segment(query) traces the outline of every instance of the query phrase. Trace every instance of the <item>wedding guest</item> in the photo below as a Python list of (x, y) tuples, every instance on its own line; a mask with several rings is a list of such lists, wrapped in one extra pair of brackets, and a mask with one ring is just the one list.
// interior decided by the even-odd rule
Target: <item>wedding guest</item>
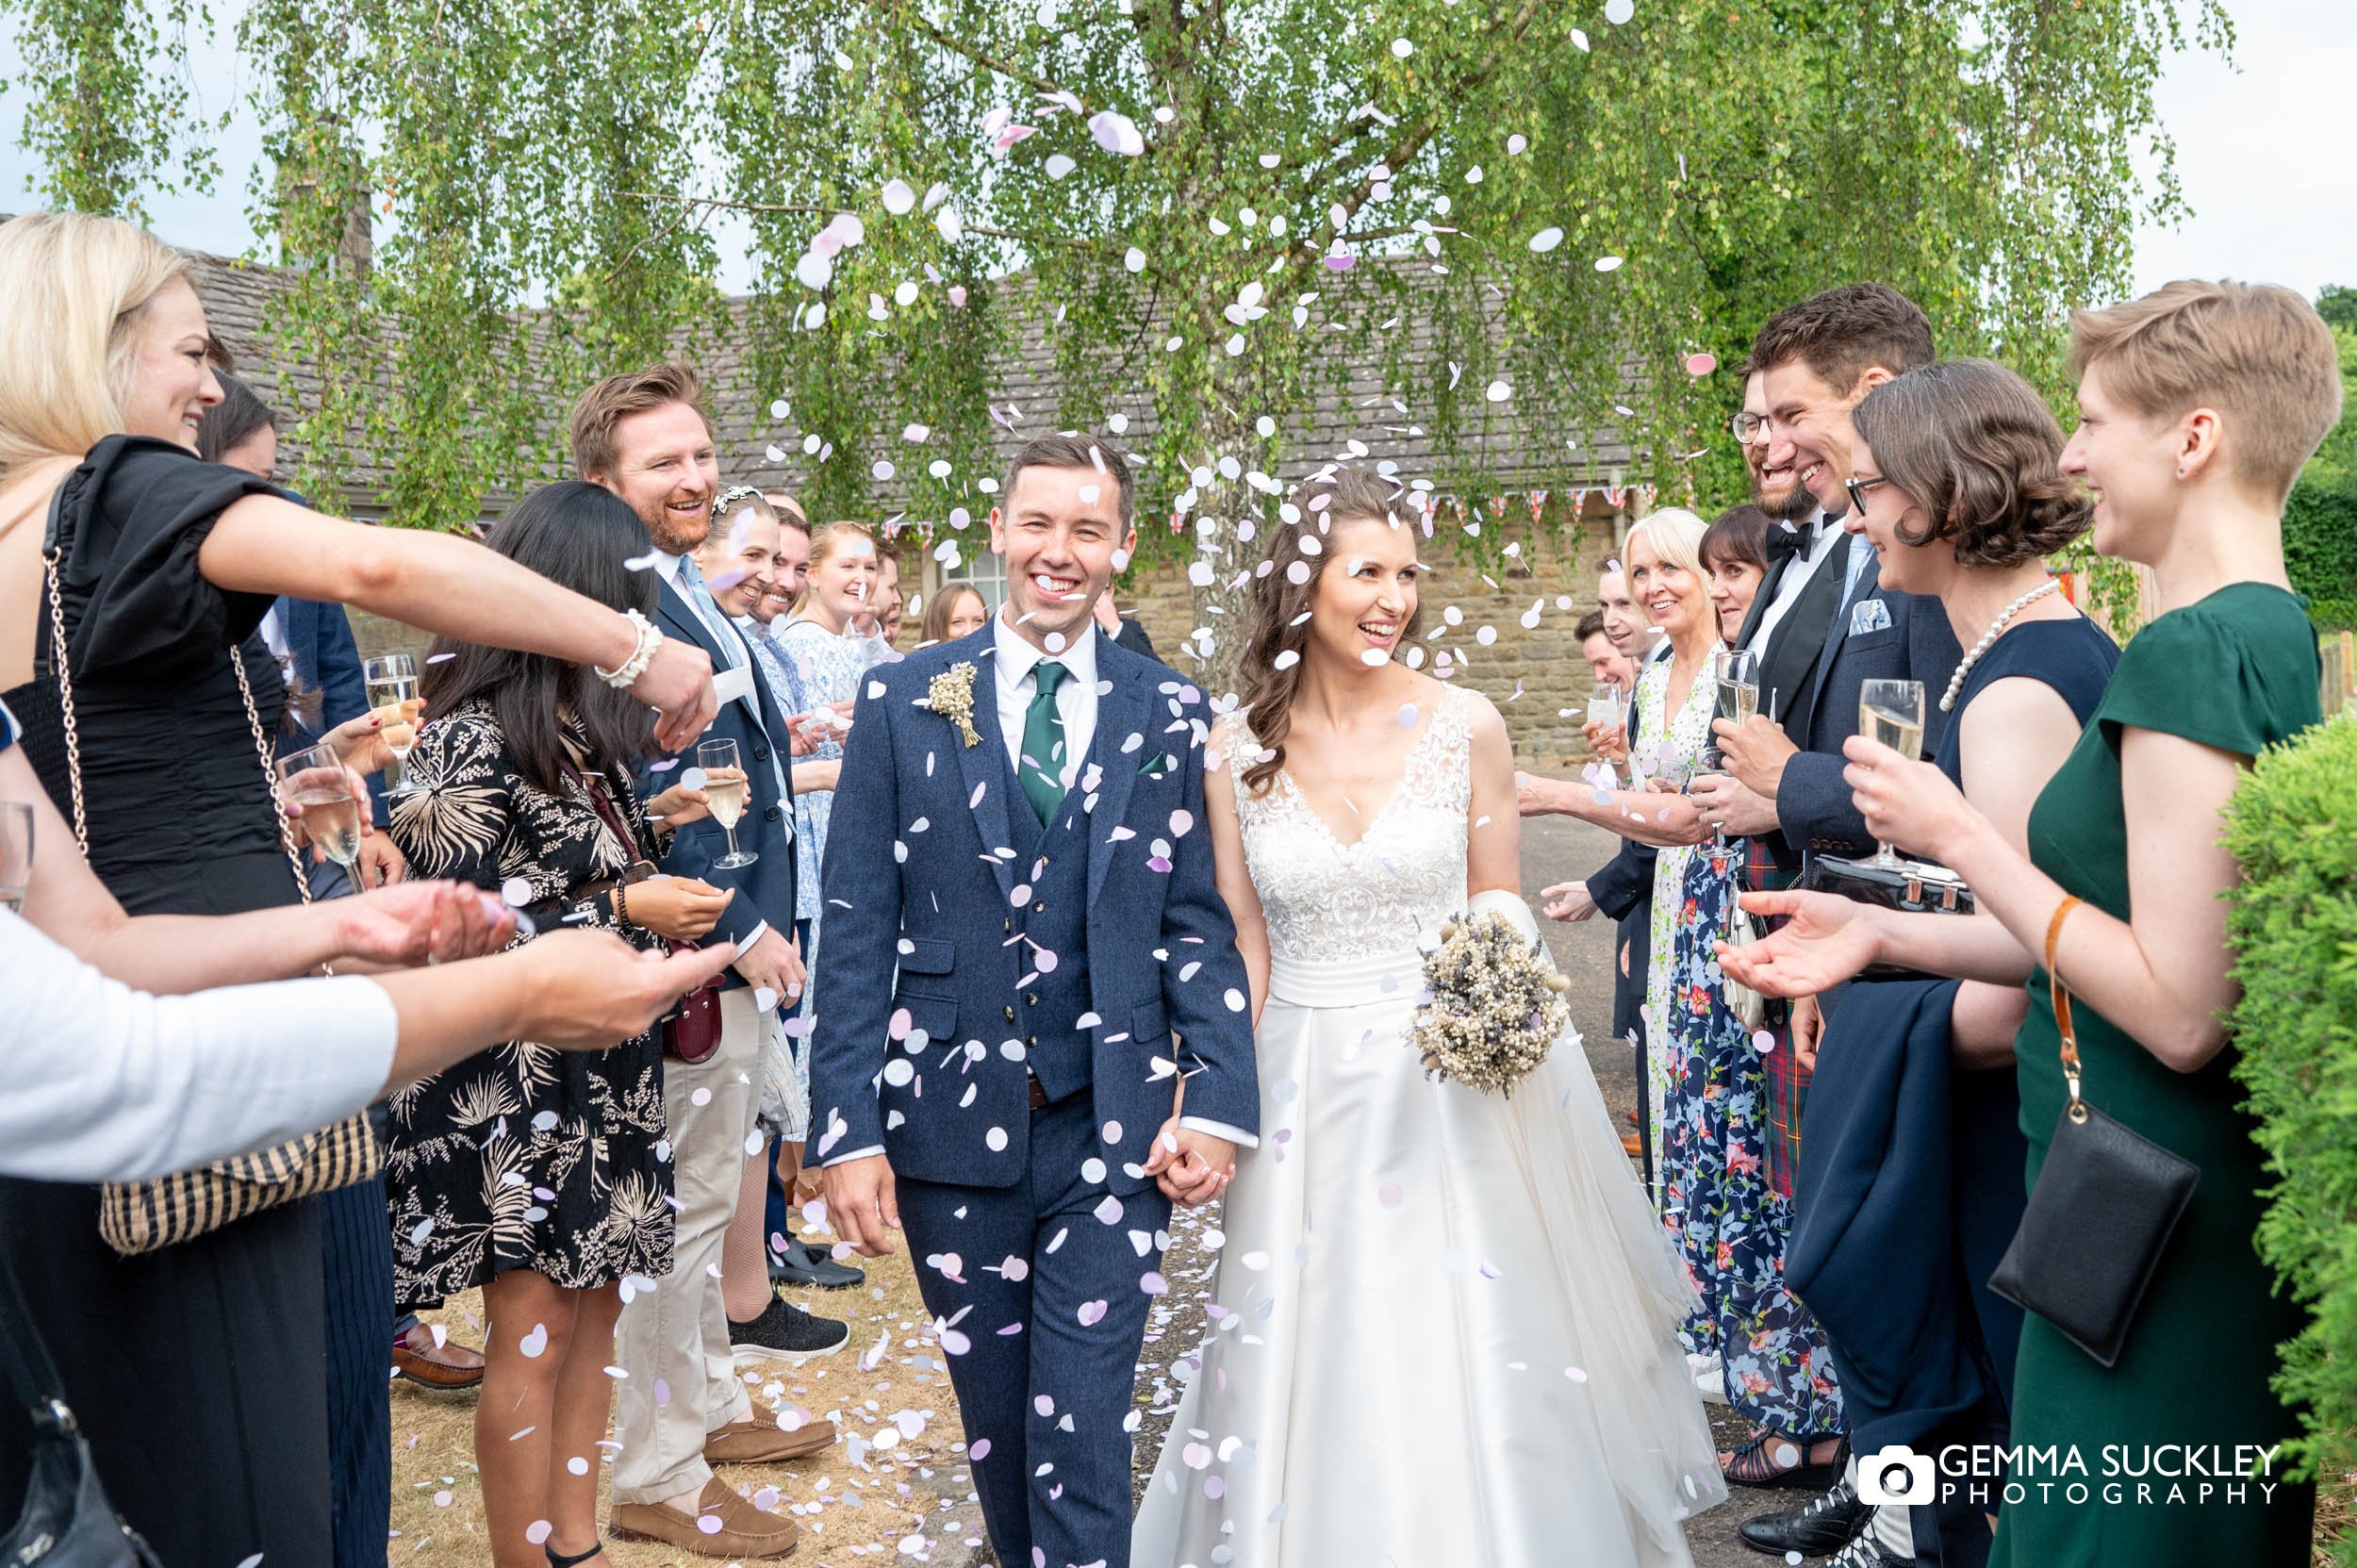
[[(271, 1146), (350, 1114), (518, 1030), (564, 1049), (597, 1048), (652, 1016), (696, 978), (690, 962), (615, 970), (616, 944), (593, 933), (565, 933), (524, 953), (465, 959), (494, 945), (513, 925), (513, 914), (471, 889), (417, 881), (335, 906), (293, 906), (224, 916), (128, 916), (89, 867), (23, 754), (13, 716), (0, 703), (0, 799), (30, 810), (33, 856), (20, 910), (0, 912), (0, 993), (9, 998), (13, 1026), (11, 1072), (0, 1094), (0, 1174), (53, 1182), (144, 1180)], [(335, 960), (407, 964), (434, 953), (452, 957), (437, 967), (298, 979), (279, 978)]]
[(1628, 690), (1634, 679), (1635, 668), (1620, 652), (1609, 636), (1602, 611), (1587, 611), (1576, 624), (1574, 635), (1594, 683), (1598, 685), (1613, 684)]
[[(1094, 618), (1099, 629), (1120, 645), (1142, 656), (1161, 662), (1142, 623), (1133, 618), (1120, 616), (1109, 592), (1098, 598), (1093, 609)], [(1133, 526), (1129, 534), (1129, 549), (1134, 549), (1135, 534)], [(1123, 559), (1129, 558), (1126, 549)]]
[[(747, 1363), (779, 1358), (799, 1361), (839, 1346), (849, 1336), (849, 1324), (811, 1317), (801, 1307), (777, 1299), (770, 1286), (777, 1281), (843, 1288), (864, 1281), (864, 1274), (825, 1258), (807, 1258), (792, 1240), (783, 1204), (772, 1222), (769, 1196), (772, 1166), (790, 1194), (807, 1131), (806, 1062), (797, 1065), (798, 1046), (774, 1010), (764, 1016), (764, 1068), (755, 1123), (763, 1149), (747, 1157), (720, 1262), (724, 1304), (735, 1355)], [(770, 638), (763, 615), (773, 600), (784, 528), (772, 503), (752, 487), (731, 487), (715, 500), (713, 529), (695, 557), (718, 607), (739, 628), (779, 707), (795, 716), (808, 712), (802, 691)], [(832, 790), (839, 764), (816, 759), (794, 761), (788, 767), (798, 801), (805, 790)], [(799, 912), (809, 878), (797, 879), (797, 942), (806, 955), (812, 949), (812, 935)], [(783, 1252), (764, 1242), (772, 1231), (789, 1245)]]
[[(2003, 983), (2029, 981), (2028, 1017), (2014, 1045), (2032, 1202), (2068, 1098), (2048, 979), (2056, 975), (2071, 993), (2085, 1101), (2201, 1172), (2142, 1296), (2117, 1361), (2105, 1367), (2034, 1312), (2024, 1320), (2013, 1387), (2012, 1444), (2089, 1453), (2180, 1443), (2268, 1451), (2300, 1429), (2272, 1388), (2278, 1347), (2303, 1320), (2252, 1246), (2268, 1176), (2232, 1070), (2239, 1047), (2221, 1022), (2235, 999), (2222, 899), (2240, 872), (2220, 841), (2220, 817), (2250, 758), (2319, 720), (2316, 637), (2283, 569), (2281, 508), (2304, 462), (2340, 416), (2343, 396), (2332, 336), (2305, 300), (2277, 286), (2182, 280), (2127, 304), (2072, 316), (2079, 421), (2061, 465), (2092, 491), (2096, 547), (2151, 568), (2161, 611), (2127, 644), (2090, 724), (2027, 814), (2026, 855), (1932, 763), (1911, 764), (1861, 737), (1849, 743), (1849, 775), (1869, 833), (1953, 867), (1973, 887), (1984, 918), (1901, 915), (1809, 893), (1754, 895), (1753, 907), (1793, 917), (1765, 943), (1724, 961), (1746, 982), (1784, 994), (1821, 991), (1871, 961)], [(2034, 1486), (2003, 1508), (1992, 1561), (2006, 1568), (2114, 1559), (2173, 1568), (2230, 1561), (2279, 1568), (2307, 1563), (2312, 1551), (2314, 1489), (2278, 1470), (2240, 1493), (2088, 1508)], [(2186, 1398), (2187, 1368), (2200, 1368), (2200, 1397)]]
[(923, 639), (926, 646), (957, 639), (981, 630), (987, 623), (989, 615), (987, 603), (979, 590), (969, 583), (951, 583), (945, 586), (927, 604), (923, 623)]
[(1735, 647), (1768, 567), (1765, 546), (1771, 524), (1768, 515), (1755, 505), (1735, 506), (1713, 520), (1697, 553), (1707, 579), (1707, 596), (1717, 615), (1721, 640)]
[(1657, 1155), (1656, 1201), (1702, 1295), (1684, 1332), (1699, 1380), (1713, 1383), (1751, 1427), (1751, 1436), (1721, 1460), (1728, 1481), (1750, 1486), (1823, 1486), (1837, 1471), (1841, 1428), (1839, 1383), (1821, 1329), (1784, 1284), (1782, 1272), (1792, 1211), (1765, 1176), (1767, 1091), (1764, 1063), (1728, 1000), (1711, 943), (1726, 930), (1735, 848), (1718, 848), (1682, 788), (1704, 760), (1716, 698), (1708, 656), (1721, 644), (1698, 552), (1707, 527), (1689, 512), (1665, 508), (1636, 524), (1622, 551), (1629, 588), (1667, 638), (1671, 656), (1649, 663), (1639, 677), (1629, 766), (1650, 788), (1600, 793), (1584, 785), (1558, 786), (1558, 809), (1657, 844), (1647, 992), (1648, 1114)]
[[(1797, 1000), (1796, 1046), (1828, 1050), (1842, 1063), (1812, 1102), (1804, 1172), (1811, 1200), (1788, 1259), (1787, 1277), (1825, 1325), (1844, 1377), (1854, 1446), (1869, 1455), (1894, 1442), (1932, 1453), (1953, 1443), (2005, 1447), (2021, 1311), (1986, 1288), (2021, 1218), (2024, 1159), (2011, 1050), (2029, 999), (2019, 986), (1922, 981), (1848, 985), (1827, 999), (1821, 1036), (1817, 999)], [(1883, 586), (1937, 599), (1971, 650), (1937, 701), (1953, 716), (1932, 762), (2024, 853), (2029, 810), (2092, 716), (2118, 656), (2115, 643), (2068, 602), (2044, 563), (2086, 530), (2089, 503), (2058, 466), (2065, 437), (2041, 397), (2014, 372), (1985, 360), (1960, 360), (1916, 370), (1871, 391), (1855, 411), (1855, 521), (1875, 548)], [(1910, 1510), (1911, 1559), (1869, 1543), (1853, 1549), (1871, 1568), (1930, 1560), (1944, 1568), (1976, 1568), (1987, 1559), (1994, 1510), (1959, 1493)]]
[[(25, 746), (49, 794), (92, 826), (88, 858), (107, 889), (132, 913), (230, 913), (297, 902), (302, 892), (256, 748), (282, 716), (284, 682), (255, 629), (276, 595), (351, 603), (420, 626), (604, 665), (662, 711), (665, 734), (692, 735), (714, 708), (708, 663), (692, 649), (659, 646), (627, 619), (465, 541), (426, 531), (365, 528), (303, 509), (251, 474), (199, 460), (195, 434), (222, 393), (206, 359), (210, 336), (186, 258), (127, 223), (84, 215), (33, 213), (0, 228), (0, 692), (25, 726)], [(0, 1247), (43, 1285), (31, 1309), (102, 1472), (141, 1479), (115, 1500), (165, 1561), (333, 1562), (319, 1201), (290, 1201), (154, 1252), (120, 1257), (101, 1240), (94, 1188), (10, 1182), (0, 1188)], [(52, 668), (40, 548), (55, 496), (66, 669)], [(0, 1428), (0, 1488), (25, 1465), (25, 1430)], [(385, 1317), (366, 1326), (366, 1353), (383, 1377)]]
[[(789, 619), (773, 633), (776, 645), (792, 667), (808, 713), (827, 710), (840, 714), (860, 698), (860, 678), (869, 665), (857, 631), (870, 618), (882, 593), (875, 535), (863, 523), (841, 520), (814, 532), (805, 588)], [(797, 827), (813, 883), (819, 878), (835, 795), (831, 787), (797, 796)], [(838, 765), (843, 754), (843, 731), (838, 727), (822, 739), (810, 761)], [(814, 906), (806, 958), (823, 937), (823, 921)]]
[[(396, 1097), (386, 1165), (401, 1302), (413, 1308), (480, 1287), (484, 1294), (487, 1364), (474, 1427), (490, 1558), (501, 1568), (536, 1563), (544, 1554), (526, 1530), (547, 1520), (546, 1556), (570, 1558), (597, 1549), (597, 1477), (567, 1462), (595, 1452), (606, 1430), (619, 1282), (627, 1276), (661, 1277), (671, 1269), (673, 1173), (666, 1146), (659, 1041), (651, 1030), (595, 1055), (559, 1057), (522, 1038), (483, 1052)], [(698, 792), (678, 785), (643, 808), (630, 775), (653, 744), (646, 710), (573, 662), (442, 638), (422, 672), (428, 717), (408, 760), (420, 792), (397, 799), (389, 828), (420, 872), (502, 891), (536, 929), (602, 928), (641, 949), (664, 952), (663, 938), (701, 940), (733, 894), (682, 876), (631, 881), (632, 868), (659, 856), (658, 834), (705, 815)], [(647, 532), (628, 506), (597, 486), (568, 480), (528, 494), (490, 532), (490, 550), (616, 611), (651, 614), (656, 585), (623, 563), (647, 553)]]
[[(756, 1119), (769, 1015), (800, 994), (804, 970), (791, 930), (799, 882), (790, 773), (792, 734), (742, 635), (716, 602), (690, 553), (708, 537), (718, 484), (716, 451), (697, 376), (684, 365), (665, 363), (603, 378), (577, 398), (569, 424), (572, 461), (581, 476), (619, 495), (638, 516), (652, 542), (661, 629), (702, 650), (733, 687), (700, 744), (733, 742), (747, 799), (733, 836), (707, 819), (676, 832), (660, 868), (736, 890), (714, 930), (739, 949), (718, 998), (719, 1043), (703, 1061), (666, 1060), (662, 1086), (675, 1164), (674, 1269), (623, 1306), (617, 1362), (628, 1374), (618, 1395), (610, 1535), (659, 1540), (691, 1554), (762, 1559), (792, 1552), (800, 1533), (792, 1521), (740, 1495), (714, 1474), (714, 1464), (789, 1460), (824, 1448), (833, 1434), (824, 1421), (784, 1431), (776, 1411), (753, 1404), (734, 1374), (719, 1267)], [(697, 763), (692, 750), (651, 763), (648, 769)], [(750, 861), (720, 866), (732, 840)]]
[(878, 578), (876, 629), (887, 647), (896, 647), (898, 639), (904, 603), (899, 585), (899, 561), (896, 551), (880, 543), (878, 553)]

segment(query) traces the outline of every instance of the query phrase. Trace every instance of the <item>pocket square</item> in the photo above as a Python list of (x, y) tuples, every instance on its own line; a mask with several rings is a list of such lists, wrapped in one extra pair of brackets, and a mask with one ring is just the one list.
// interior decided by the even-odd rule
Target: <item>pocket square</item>
[(1139, 768), (1140, 777), (1158, 778), (1165, 777), (1174, 770), (1176, 764), (1170, 753), (1165, 751), (1152, 753), (1144, 758)]
[(1885, 601), (1876, 598), (1862, 601), (1853, 605), (1848, 634), (1853, 636), (1890, 627), (1891, 621)]

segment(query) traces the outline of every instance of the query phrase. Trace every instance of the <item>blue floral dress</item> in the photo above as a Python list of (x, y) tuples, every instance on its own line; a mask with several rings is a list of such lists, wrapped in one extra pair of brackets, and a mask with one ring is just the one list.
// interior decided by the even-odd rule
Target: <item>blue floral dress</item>
[[(1662, 850), (1656, 859), (1654, 949), (1646, 1012), (1663, 1219), (1701, 1295), (1682, 1334), (1689, 1353), (1722, 1358), (1729, 1405), (1754, 1425), (1805, 1443), (1842, 1431), (1841, 1399), (1831, 1353), (1822, 1329), (1783, 1282), (1785, 1253), (1792, 1220), (1791, 1200), (1774, 1191), (1768, 1165), (1769, 1113), (1766, 1065), (1752, 1035), (1726, 1004), (1723, 978), (1711, 943), (1724, 933), (1744, 855), (1740, 840), (1720, 849), (1707, 843)], [(1652, 770), (1673, 778), (1700, 765), (1713, 706), (1708, 680), (1697, 680), (1684, 706), (1663, 725)], [(1649, 664), (1639, 683), (1641, 713), (1665, 710), (1671, 660)]]
[[(787, 665), (808, 708), (851, 702), (859, 696), (860, 679), (867, 667), (866, 644), (860, 639), (833, 633), (813, 621), (795, 619), (775, 632), (775, 645)], [(804, 879), (815, 894), (818, 886), (834, 792), (812, 791), (796, 793), (797, 834), (807, 875)], [(840, 760), (844, 750), (840, 738), (822, 741), (812, 756), (799, 760)], [(813, 951), (804, 954), (806, 964), (814, 960), (820, 904), (814, 899), (809, 908), (797, 913), (813, 923)]]

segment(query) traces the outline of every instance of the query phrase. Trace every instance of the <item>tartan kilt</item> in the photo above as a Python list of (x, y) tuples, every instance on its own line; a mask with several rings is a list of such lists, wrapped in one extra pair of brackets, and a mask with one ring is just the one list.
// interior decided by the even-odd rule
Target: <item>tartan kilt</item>
[[(1789, 1199), (1793, 1195), (1800, 1156), (1803, 1112), (1812, 1072), (1798, 1062), (1791, 1049), (1790, 1003), (1771, 999), (1763, 1026), (1773, 1035), (1773, 1048), (1762, 1057), (1768, 1092), (1767, 1174), (1775, 1195)], [(1780, 867), (1769, 844), (1755, 838), (1745, 842), (1743, 885), (1745, 891), (1783, 891), (1798, 884), (1800, 869)], [(1770, 930), (1783, 925), (1785, 916), (1769, 920)]]

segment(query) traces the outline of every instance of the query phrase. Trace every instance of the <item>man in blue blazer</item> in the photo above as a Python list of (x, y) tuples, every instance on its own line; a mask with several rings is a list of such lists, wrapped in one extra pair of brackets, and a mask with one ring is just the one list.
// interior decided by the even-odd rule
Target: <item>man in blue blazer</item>
[[(832, 1441), (832, 1425), (818, 1421), (783, 1432), (774, 1412), (750, 1401), (735, 1376), (719, 1266), (754, 1126), (764, 1065), (764, 1016), (801, 992), (804, 975), (794, 937), (797, 867), (786, 724), (740, 635), (714, 600), (690, 554), (707, 536), (718, 484), (716, 451), (692, 371), (665, 364), (604, 379), (584, 393), (571, 413), (571, 447), (579, 472), (627, 501), (648, 527), (659, 589), (655, 624), (666, 637), (690, 641), (709, 655), (721, 704), (701, 740), (734, 739), (747, 779), (747, 803), (734, 834), (750, 863), (723, 868), (728, 837), (710, 817), (678, 829), (660, 869), (734, 892), (707, 940), (735, 942), (738, 952), (719, 997), (720, 1046), (701, 1063), (665, 1062), (665, 1101), (675, 1171), (673, 1268), (651, 1289), (634, 1292), (618, 1321), (618, 1362), (629, 1374), (618, 1393), (611, 1531), (705, 1555), (757, 1559), (787, 1555), (799, 1535), (790, 1520), (752, 1506), (712, 1474), (714, 1462), (768, 1462), (814, 1453)], [(694, 765), (692, 750), (670, 762)]]
[(1091, 437), (1046, 437), (1018, 453), (991, 519), (992, 547), (1008, 565), (1008, 604), (982, 631), (869, 672), (847, 746), (824, 876), (826, 942), (816, 993), (811, 1139), (834, 1231), (865, 1255), (882, 1256), (905, 1226), (926, 1305), (939, 1321), (992, 1544), (1003, 1564), (1128, 1563), (1130, 1523), (1129, 1393), (1171, 1201), (1205, 1202), (1223, 1188), (1238, 1144), (1256, 1142), (1259, 1108), (1246, 976), (1214, 878), (1201, 773), (1209, 711), (1199, 689), (1104, 637), (1092, 621), (1131, 516), (1132, 478), (1125, 457)]

